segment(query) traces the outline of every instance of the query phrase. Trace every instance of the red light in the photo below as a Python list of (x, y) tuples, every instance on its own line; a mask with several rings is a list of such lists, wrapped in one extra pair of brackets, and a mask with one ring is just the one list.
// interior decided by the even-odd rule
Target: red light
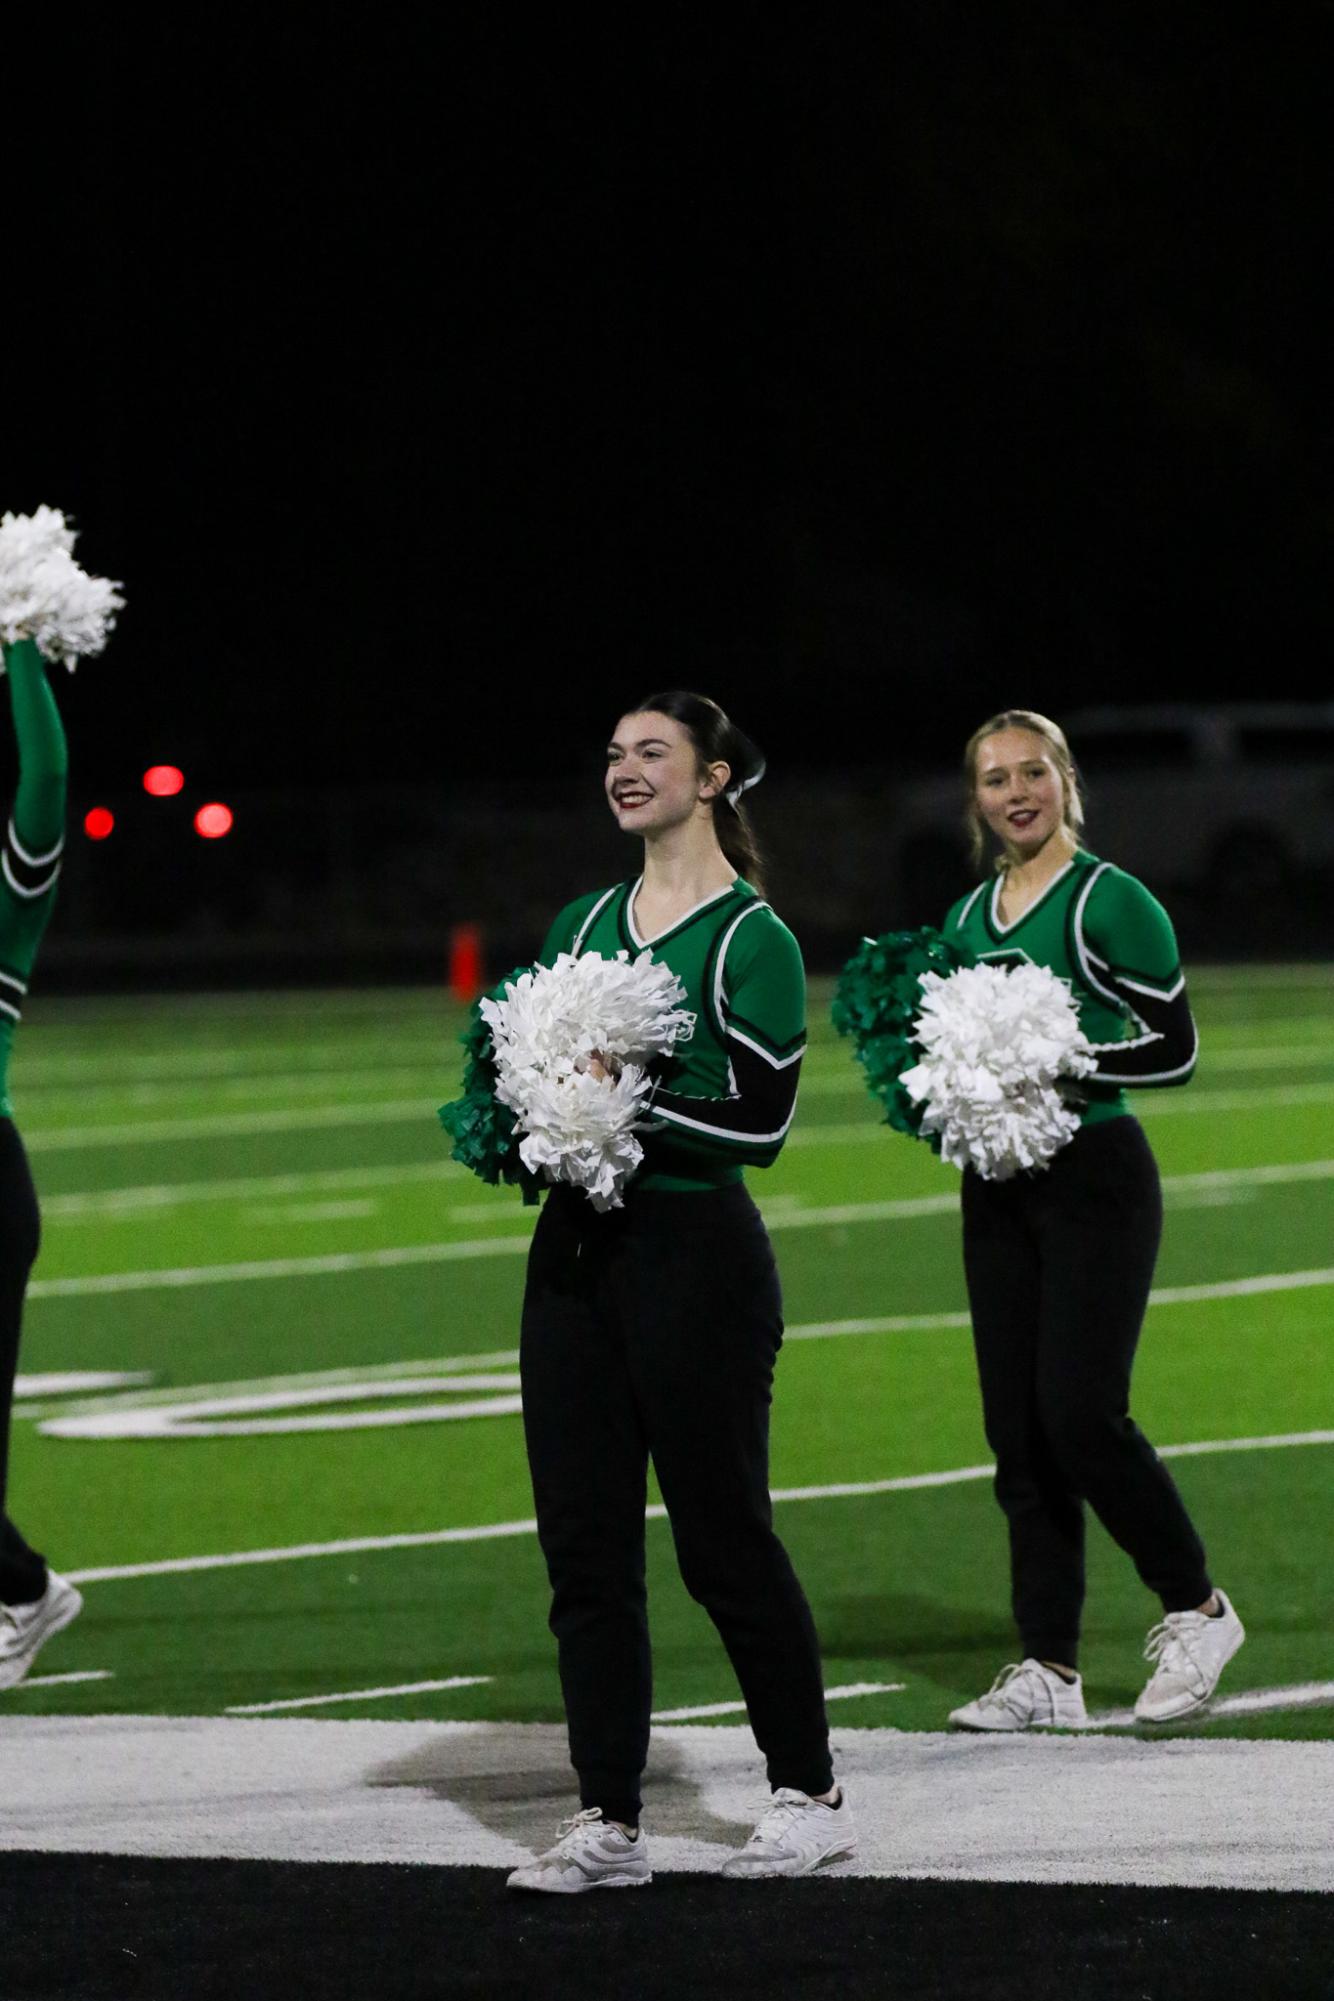
[(228, 834), (232, 828), (234, 817), (230, 808), (218, 801), (200, 807), (194, 818), (194, 826), (200, 836), (207, 839), (218, 839)]
[(178, 768), (170, 765), (156, 765), (145, 771), (142, 782), (146, 793), (156, 797), (171, 797), (181, 792), (185, 783), (184, 773)]
[(102, 807), (93, 807), (85, 816), (83, 824), (86, 837), (96, 841), (105, 840), (112, 832), (115, 825), (114, 815), (107, 809)]

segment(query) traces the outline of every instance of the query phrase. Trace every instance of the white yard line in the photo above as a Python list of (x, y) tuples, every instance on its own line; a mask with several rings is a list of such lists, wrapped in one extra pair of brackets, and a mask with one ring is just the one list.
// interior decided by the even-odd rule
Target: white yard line
[(372, 1701), (422, 1693), (446, 1691), (492, 1683), (494, 1677), (485, 1675), (455, 1677), (338, 1693), (228, 1706), (224, 1713), (230, 1716), (258, 1715), (298, 1710), (361, 1701)]
[[(650, 1721), (657, 1723), (682, 1722), (726, 1714), (746, 1713), (745, 1701), (730, 1700), (716, 1703), (689, 1706), (651, 1712)], [(889, 1683), (867, 1682), (830, 1687), (824, 1690), (824, 1701), (851, 1699), (880, 1693), (903, 1692), (907, 1685), (901, 1682)]]
[[(1201, 1722), (1233, 1715), (1244, 1715), (1309, 1707), (1324, 1707), (1334, 1705), (1334, 1682), (1313, 1682), (1284, 1687), (1248, 1691), (1213, 1701), (1198, 1715)], [(1134, 1711), (1128, 1708), (1101, 1712), (1090, 1716), (1084, 1728), (1088, 1730), (1117, 1729), (1135, 1726)]]
[[(516, 1212), (517, 1230), (489, 1237), (277, 1259), (244, 1260), (231, 1263), (96, 1274), (33, 1281), (27, 1290), (30, 1299), (72, 1297), (261, 1280), (299, 1278), (527, 1253), (533, 1225)], [(919, 1197), (793, 1210), (779, 1209), (767, 1218), (770, 1230), (817, 1228), (953, 1213), (958, 1199), (953, 1191)], [(1288, 1274), (1294, 1284), (1328, 1283), (1324, 1275)]]
[[(21, 1047), (13, 1068), (14, 1080), (26, 1099), (35, 1090), (143, 1083), (189, 1085), (217, 1077), (271, 1079), (285, 1069), (306, 1076), (326, 1072), (333, 1082), (348, 1062), (364, 1063), (385, 1051), (385, 1035), (376, 1028), (355, 1040), (273, 1044), (266, 1041), (244, 1045), (164, 1048), (145, 1054), (33, 1056)], [(452, 1071), (459, 1048), (450, 1031), (445, 1028), (430, 1036), (390, 1035), (390, 1047), (400, 1069), (411, 1059), (417, 1067), (446, 1064)]]
[(81, 1671), (50, 1675), (26, 1677), (19, 1686), (26, 1689), (103, 1681), (114, 1678), (114, 1672), (109, 1670)]
[[(247, 1075), (224, 1075), (202, 1085), (214, 1099), (270, 1101), (275, 1097), (321, 1097), (335, 1105), (345, 1094), (417, 1086), (427, 1098), (434, 1090), (431, 1064), (419, 1062), (397, 1064), (383, 1063), (371, 1068), (322, 1072), (260, 1072)], [(145, 1107), (197, 1097), (201, 1084), (188, 1080), (155, 1082), (124, 1080), (102, 1084), (18, 1085), (23, 1107), (58, 1117), (62, 1104), (72, 1108), (104, 1106)]]
[[(429, 1096), (348, 1106), (339, 1104), (98, 1125), (40, 1128), (24, 1132), (28, 1151), (72, 1150), (96, 1146), (156, 1145), (165, 1141), (254, 1135), (270, 1132), (315, 1130), (344, 1126), (420, 1122), (427, 1128), (434, 1123), (435, 1105)], [(1322, 1104), (1334, 1101), (1334, 1082), (1320, 1084), (1214, 1091), (1139, 1093), (1136, 1102), (1137, 1115), (1150, 1118), (1264, 1108)], [(809, 1095), (865, 1096), (865, 1085), (852, 1073), (846, 1080), (814, 1080)], [(841, 1128), (797, 1126), (786, 1144), (799, 1146), (830, 1142), (832, 1136), (846, 1137)], [(888, 1130), (882, 1126), (865, 1126), (866, 1134)]]
[[(137, 1564), (93, 1567), (65, 1572), (70, 1582), (85, 1584), (270, 1564), (315, 1558), (523, 1537), (536, 1534), (536, 1520), (530, 1519), (424, 1532), (356, 1538), (247, 1551), (156, 1560)], [(773, 1490), (774, 1503), (802, 1502), (869, 1496), (967, 1483), (991, 1477), (995, 1467), (988, 1464), (861, 1482)], [(1204, 1441), (1157, 1448), (1166, 1457), (1334, 1444), (1334, 1429), (1239, 1439)], [(646, 1520), (666, 1519), (666, 1508), (656, 1504), (645, 1509)]]
[(403, 1123), (419, 1120), (428, 1127), (435, 1121), (435, 1107), (428, 1096), (363, 1104), (295, 1108), (101, 1125), (41, 1128), (23, 1132), (29, 1152), (80, 1149), (96, 1146), (156, 1145), (165, 1141), (255, 1135), (262, 1133), (311, 1130), (358, 1125)]
[[(1132, 1109), (1140, 1119), (1187, 1114), (1244, 1111), (1274, 1107), (1294, 1108), (1334, 1101), (1334, 1083), (1276, 1088), (1272, 1087), (1196, 1093), (1164, 1092), (1161, 1096), (1145, 1092), (1138, 1093)], [(797, 1122), (785, 1144), (785, 1149), (888, 1142), (901, 1139), (883, 1120), (874, 1123), (859, 1117), (843, 1122), (816, 1124)]]
[(460, 1178), (467, 1171), (449, 1160), (378, 1167), (358, 1167), (264, 1176), (136, 1185), (109, 1189), (77, 1191), (42, 1197), (42, 1221), (80, 1219), (88, 1215), (102, 1219), (125, 1211), (137, 1220), (142, 1212), (215, 1201), (249, 1201)]
[[(42, 1203), (43, 1221), (79, 1220), (86, 1216), (103, 1218), (123, 1212), (137, 1219), (142, 1212), (197, 1203), (233, 1200), (243, 1202), (366, 1188), (459, 1179), (466, 1170), (445, 1159), (439, 1162), (335, 1169), (277, 1175), (135, 1185), (45, 1196)], [(1320, 1180), (1334, 1176), (1334, 1159), (1323, 1159), (1164, 1176), (1163, 1188), (1169, 1194)], [(511, 1219), (517, 1211), (499, 1195), (491, 1201), (451, 1205), (448, 1214), (460, 1221)], [(882, 1126), (857, 1124), (830, 1129), (841, 1134), (878, 1137), (889, 1130)], [(766, 1200), (766, 1213), (776, 1213), (776, 1203), (796, 1203), (795, 1194)], [(943, 1196), (903, 1198), (906, 1202), (943, 1202)], [(903, 1213), (936, 1213), (926, 1209)]]
[[(95, 1410), (149, 1408), (155, 1405), (178, 1403), (183, 1397), (209, 1397), (289, 1390), (303, 1396), (307, 1391), (331, 1385), (409, 1381), (420, 1377), (513, 1366), (520, 1360), (517, 1348), (470, 1355), (280, 1375), (218, 1383), (181, 1385), (98, 1396), (82, 1402), (52, 1404), (51, 1411), (66, 1415)], [(45, 1414), (45, 1406), (17, 1409), (14, 1415), (32, 1418)], [(18, 1378), (19, 1383), (41, 1379)]]
[(155, 1378), (151, 1371), (104, 1371), (72, 1371), (20, 1374), (14, 1380), (14, 1394), (16, 1398), (68, 1397), (84, 1395), (98, 1391), (123, 1390), (152, 1383)]

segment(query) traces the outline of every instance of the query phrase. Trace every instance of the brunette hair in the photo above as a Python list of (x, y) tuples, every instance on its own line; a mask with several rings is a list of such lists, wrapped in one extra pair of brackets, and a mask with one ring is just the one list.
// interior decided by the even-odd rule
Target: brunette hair
[(713, 801), (714, 825), (719, 844), (728, 861), (763, 896), (764, 890), (762, 855), (742, 795), (760, 781), (766, 770), (766, 760), (758, 748), (711, 699), (684, 689), (672, 689), (652, 694), (635, 703), (633, 713), (660, 713), (679, 723), (693, 743), (701, 772), (711, 763), (726, 762), (731, 774), (726, 790)]
[[(1084, 826), (1083, 796), (1079, 774), (1064, 732), (1057, 723), (1034, 711), (1011, 709), (993, 716), (972, 734), (964, 752), (964, 768), (967, 788), (965, 820), (972, 862), (980, 872), (986, 852), (986, 826), (976, 804), (978, 754), (983, 740), (1006, 729), (1024, 730), (1044, 739), (1063, 784), (1063, 827), (1077, 845)], [(994, 868), (1002, 873), (1009, 863), (1003, 850), (995, 857)]]

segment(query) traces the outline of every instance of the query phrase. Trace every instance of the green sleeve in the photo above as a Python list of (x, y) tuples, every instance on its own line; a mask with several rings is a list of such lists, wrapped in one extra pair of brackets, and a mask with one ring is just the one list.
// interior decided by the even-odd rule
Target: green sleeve
[(806, 1044), (806, 984), (802, 953), (793, 932), (767, 908), (740, 926), (728, 951), (724, 972), (724, 1024), (728, 1037), (747, 1043), (772, 1063), (786, 1061)]
[(1180, 977), (1180, 955), (1172, 923), (1164, 907), (1137, 878), (1111, 866), (1100, 875), (1091, 892), (1084, 918), (1084, 934), (1096, 957), (1116, 980), (1129, 979), (1163, 991), (1174, 987)]
[(20, 641), (4, 649), (6, 676), (9, 685), (19, 761), (19, 783), (14, 805), (14, 820), (20, 842), (29, 853), (44, 854), (60, 842), (64, 830), (68, 753), (62, 721), (37, 647), (31, 640)]
[(551, 926), (538, 958), (538, 963), (551, 967), (559, 953), (570, 951), (581, 927), (603, 892), (594, 892), (573, 901), (561, 911)]
[(40, 654), (31, 640), (4, 647), (5, 673), (18, 748), (19, 781), (11, 815), (6, 820), (0, 845), (0, 975), (16, 975), (25, 982), (51, 912), (63, 848), (67, 769), (67, 748), (63, 728)]

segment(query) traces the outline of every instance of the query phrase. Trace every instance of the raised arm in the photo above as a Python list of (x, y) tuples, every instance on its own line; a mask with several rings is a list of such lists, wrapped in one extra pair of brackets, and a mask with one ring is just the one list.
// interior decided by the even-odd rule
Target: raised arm
[(66, 805), (68, 758), (64, 729), (40, 653), (32, 640), (21, 640), (3, 650), (18, 752), (19, 782), (7, 833), (3, 863), (18, 863), (10, 886), (20, 894), (42, 894), (63, 844)]
[(38, 945), (50, 913), (63, 850), (68, 752), (63, 728), (40, 654), (32, 641), (21, 641), (4, 648), (5, 677), (18, 747), (19, 782), (12, 810), (6, 818), (0, 850), (0, 1011), (10, 1023), (17, 1020)]

